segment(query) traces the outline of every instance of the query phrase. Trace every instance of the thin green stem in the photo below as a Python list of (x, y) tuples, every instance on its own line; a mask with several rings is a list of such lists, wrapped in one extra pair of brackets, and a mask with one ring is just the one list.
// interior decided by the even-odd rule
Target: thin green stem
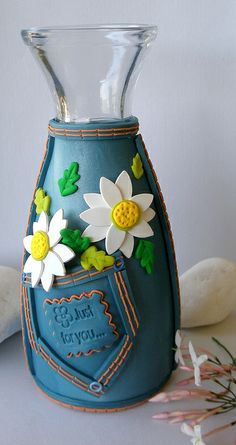
[(213, 379), (213, 381), (225, 389), (232, 394), (235, 399), (236, 397), (235, 393), (231, 390), (230, 385), (228, 387), (226, 386), (221, 382), (217, 379)]
[(222, 344), (219, 340), (214, 337), (212, 337), (212, 340), (219, 346), (223, 349), (225, 350), (225, 351), (230, 357), (232, 361), (233, 366), (235, 363), (235, 359), (231, 353), (227, 348), (227, 347)]
[(216, 365), (217, 365), (221, 366), (222, 364), (222, 363), (217, 356), (214, 356), (214, 360), (213, 358), (208, 358), (208, 361)]
[(209, 398), (204, 399), (209, 402), (220, 403), (220, 401), (231, 402), (233, 403), (233, 399), (229, 397), (225, 396), (215, 395), (217, 396), (213, 399), (212, 397), (211, 399)]
[(232, 406), (230, 407), (229, 407), (222, 409), (222, 411), (215, 414), (215, 415), (220, 414), (224, 413), (222, 414), (224, 414), (229, 412), (233, 410), (235, 408)]

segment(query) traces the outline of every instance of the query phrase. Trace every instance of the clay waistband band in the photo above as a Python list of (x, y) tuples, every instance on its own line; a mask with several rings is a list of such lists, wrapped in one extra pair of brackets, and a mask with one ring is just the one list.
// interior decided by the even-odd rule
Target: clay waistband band
[(51, 120), (48, 125), (49, 135), (59, 137), (65, 137), (83, 139), (100, 139), (117, 138), (134, 137), (138, 133), (139, 127), (138, 119), (133, 117), (131, 118), (113, 122), (101, 123), (93, 124), (95, 123), (81, 124), (67, 124), (59, 123), (54, 120)]

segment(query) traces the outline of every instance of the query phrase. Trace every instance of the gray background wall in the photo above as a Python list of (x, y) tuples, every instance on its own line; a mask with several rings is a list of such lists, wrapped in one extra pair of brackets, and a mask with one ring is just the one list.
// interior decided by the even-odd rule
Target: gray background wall
[(204, 257), (221, 256), (236, 260), (236, 124), (236, 2), (229, 0), (118, 0), (55, 0), (3, 0), (0, 9), (0, 62), (1, 102), (0, 131), (1, 145), (0, 180), (0, 263), (19, 267), (27, 213), (47, 131), (47, 122), (54, 114), (53, 105), (45, 80), (28, 49), (23, 45), (19, 33), (21, 28), (37, 25), (53, 25), (116, 22), (127, 22), (156, 23), (159, 27), (159, 34), (155, 45), (145, 63), (137, 85), (133, 113), (139, 117), (143, 134), (161, 183), (173, 228), (180, 273)]

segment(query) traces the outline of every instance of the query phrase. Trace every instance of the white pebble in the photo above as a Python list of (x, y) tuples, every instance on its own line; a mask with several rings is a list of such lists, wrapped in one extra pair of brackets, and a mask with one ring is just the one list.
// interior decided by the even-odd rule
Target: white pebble
[(181, 308), (181, 324), (183, 328), (193, 327), (213, 324), (221, 321), (227, 317), (236, 306), (236, 264), (227, 260), (220, 258), (210, 258), (200, 262), (184, 273), (180, 278)]
[(20, 313), (19, 309), (20, 305), (20, 279), (21, 273), (15, 270), (15, 269), (3, 266), (0, 266), (0, 343), (7, 338), (16, 332), (20, 330)]

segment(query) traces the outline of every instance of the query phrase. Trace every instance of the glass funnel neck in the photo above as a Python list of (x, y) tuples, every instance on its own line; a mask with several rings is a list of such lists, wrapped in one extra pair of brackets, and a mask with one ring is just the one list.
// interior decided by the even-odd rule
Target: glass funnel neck
[(122, 24), (114, 25), (95, 25), (73, 26), (41, 28), (31, 28), (22, 31), (23, 40), (31, 49), (42, 67), (48, 81), (56, 107), (56, 119), (62, 123), (107, 121), (127, 118), (132, 115), (132, 102), (133, 90), (140, 71), (141, 63), (149, 45), (156, 37), (157, 30), (156, 26), (148, 25)]

